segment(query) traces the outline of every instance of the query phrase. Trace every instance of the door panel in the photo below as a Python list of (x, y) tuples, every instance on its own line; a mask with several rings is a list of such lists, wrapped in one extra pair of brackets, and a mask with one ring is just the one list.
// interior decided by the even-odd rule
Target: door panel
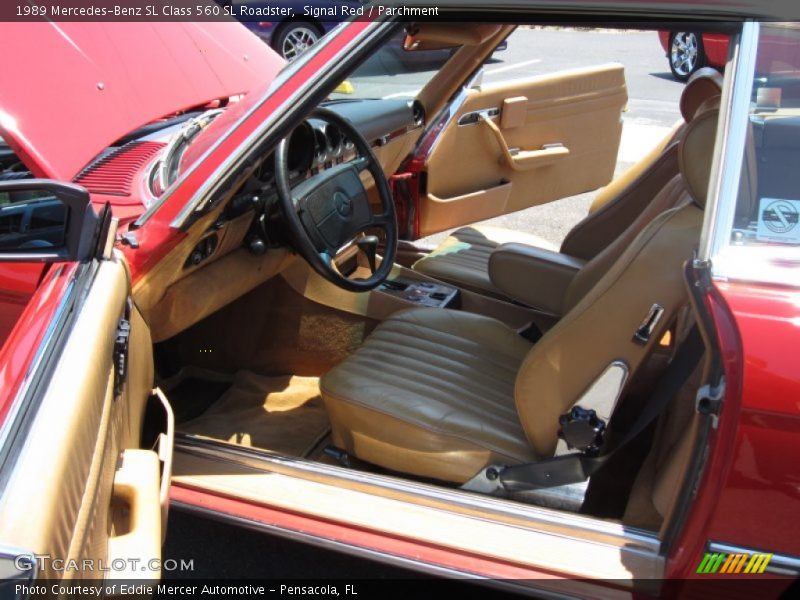
[(622, 129), (621, 113), (628, 100), (623, 65), (610, 64), (472, 88), (466, 91), (464, 100), (449, 120), (426, 160), (427, 188), (420, 202), (420, 227), (422, 236), (599, 188), (610, 182), (613, 177)]
[[(91, 567), (61, 569), (50, 560), (39, 563), (39, 578), (100, 578), (106, 576), (100, 565), (109, 566), (109, 548), (114, 546), (115, 540), (131, 533), (132, 517), (155, 514), (158, 519), (149, 519), (147, 543), (140, 537), (138, 554), (128, 550), (127, 557), (160, 558), (161, 532), (158, 456), (154, 451), (139, 449), (143, 411), (152, 387), (153, 366), (150, 338), (145, 323), (129, 303), (129, 275), (120, 255), (85, 268), (96, 270), (90, 284), (86, 275), (74, 283), (86, 287), (82, 302), (71, 308), (76, 312), (49, 367), (49, 379), (38, 397), (27, 398), (31, 407), (30, 425), (13, 464), (8, 464), (0, 515), (0, 539), (4, 545), (85, 565), (83, 559), (95, 559)], [(122, 317), (131, 323), (126, 380), (117, 394), (115, 359), (116, 332)], [(132, 461), (149, 466), (150, 477), (129, 478), (125, 476)], [(130, 452), (149, 455), (120, 461), (120, 456)], [(149, 577), (159, 577), (158, 569), (146, 571)], [(147, 498), (152, 508), (140, 503)]]

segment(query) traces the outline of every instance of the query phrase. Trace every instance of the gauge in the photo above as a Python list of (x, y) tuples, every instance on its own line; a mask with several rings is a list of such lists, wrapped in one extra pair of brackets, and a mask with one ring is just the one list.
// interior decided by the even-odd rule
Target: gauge
[(327, 140), (323, 130), (317, 126), (313, 128), (314, 146), (314, 159), (318, 164), (322, 164), (326, 161), (328, 154)]
[(335, 158), (342, 154), (343, 145), (342, 147), (343, 137), (341, 131), (334, 125), (330, 124), (326, 124), (325, 133), (329, 154), (329, 158)]
[(310, 170), (315, 157), (315, 132), (307, 122), (304, 122), (295, 129), (290, 136), (287, 162), (289, 170), (294, 172)]

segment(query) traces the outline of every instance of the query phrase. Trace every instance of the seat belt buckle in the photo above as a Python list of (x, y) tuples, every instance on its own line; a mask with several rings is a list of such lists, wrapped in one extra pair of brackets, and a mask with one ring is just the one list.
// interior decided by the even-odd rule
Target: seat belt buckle
[(565, 441), (569, 449), (575, 449), (588, 456), (593, 456), (598, 453), (604, 442), (606, 427), (605, 421), (597, 416), (596, 411), (591, 409), (585, 409), (576, 405), (568, 412), (559, 417), (560, 428), (558, 432), (559, 438)]

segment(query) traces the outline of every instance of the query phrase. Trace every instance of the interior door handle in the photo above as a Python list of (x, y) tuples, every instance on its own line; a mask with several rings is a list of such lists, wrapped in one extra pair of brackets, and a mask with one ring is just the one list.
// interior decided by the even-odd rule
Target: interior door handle
[(158, 579), (160, 575), (160, 567), (162, 536), (162, 529), (159, 496), (159, 459), (157, 454), (151, 450), (127, 449), (122, 454), (120, 464), (116, 471), (113, 486), (113, 498), (128, 507), (127, 525), (122, 531), (118, 531), (108, 539), (108, 558), (110, 563), (115, 559), (122, 559), (127, 568), (115, 573), (115, 577), (126, 579)]
[(513, 152), (509, 147), (499, 127), (492, 120), (481, 115), (480, 120), (488, 126), (500, 148), (505, 162), (514, 170), (522, 171), (551, 165), (570, 154), (569, 149), (561, 143), (549, 144), (537, 150), (521, 150)]
[(472, 125), (476, 125), (480, 122), (482, 118), (489, 118), (489, 119), (498, 117), (501, 113), (500, 109), (495, 107), (471, 112), (463, 115), (458, 121), (458, 125), (461, 127)]
[(158, 438), (158, 457), (162, 464), (160, 489), (159, 490), (159, 500), (161, 508), (161, 524), (164, 538), (166, 534), (169, 505), (169, 489), (171, 481), (175, 433), (175, 423), (174, 414), (170, 404), (166, 397), (160, 388), (156, 388), (152, 390), (152, 394), (156, 396), (162, 404), (166, 417), (166, 432), (161, 433)]

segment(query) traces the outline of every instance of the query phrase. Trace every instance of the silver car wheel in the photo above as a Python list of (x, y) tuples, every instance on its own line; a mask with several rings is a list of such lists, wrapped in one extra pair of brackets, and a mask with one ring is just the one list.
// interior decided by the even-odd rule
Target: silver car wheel
[(699, 46), (696, 34), (689, 32), (678, 32), (673, 35), (670, 51), (670, 61), (674, 72), (681, 77), (687, 77), (695, 71), (698, 65), (699, 51)]
[(306, 26), (290, 26), (290, 30), (285, 33), (281, 48), (281, 54), (286, 60), (291, 61), (299, 56), (319, 40), (319, 34), (316, 30)]

